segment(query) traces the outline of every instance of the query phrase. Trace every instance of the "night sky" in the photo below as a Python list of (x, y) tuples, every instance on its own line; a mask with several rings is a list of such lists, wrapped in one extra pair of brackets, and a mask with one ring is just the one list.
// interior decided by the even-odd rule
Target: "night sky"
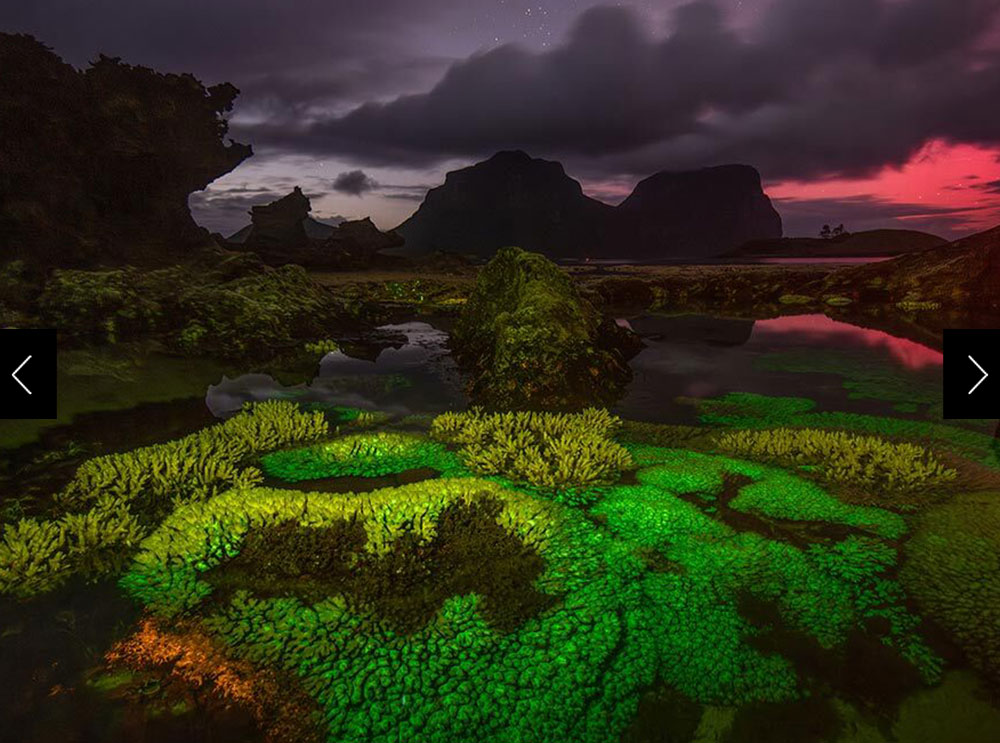
[(416, 208), (427, 187), (439, 184), (445, 172), (511, 147), (563, 163), (590, 195), (616, 204), (639, 179), (656, 171), (743, 161), (759, 168), (791, 235), (814, 235), (825, 221), (856, 230), (886, 226), (926, 229), (952, 238), (1000, 224), (1000, 0), (709, 0), (612, 3), (584, 0), (32, 0), (0, 6), (0, 30), (32, 33), (73, 64), (83, 66), (100, 52), (164, 71), (191, 72), (208, 84), (229, 80), (243, 90), (232, 119), (232, 137), (254, 145), (256, 156), (191, 200), (197, 219), (208, 228), (229, 233), (246, 223), (248, 206), (272, 200), (298, 184), (312, 197), (316, 216), (373, 217), (380, 228), (393, 228)]

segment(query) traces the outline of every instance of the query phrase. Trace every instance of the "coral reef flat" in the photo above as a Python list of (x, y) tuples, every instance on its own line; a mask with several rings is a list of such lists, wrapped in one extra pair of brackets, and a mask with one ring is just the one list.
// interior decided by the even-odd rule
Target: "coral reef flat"
[[(252, 740), (506, 740), (639, 741), (779, 740), (792, 729), (800, 740), (922, 740), (918, 719), (948, 694), (962, 702), (946, 714), (975, 741), (1000, 715), (987, 699), (996, 690), (994, 571), (968, 572), (961, 555), (994, 555), (1000, 472), (987, 434), (924, 420), (817, 411), (810, 400), (742, 394), (692, 401), (696, 426), (628, 422), (598, 408), (576, 413), (458, 411), (424, 419), (278, 401), (251, 404), (232, 418), (170, 442), (85, 460), (55, 494), (48, 514), (5, 523), (0, 544), (0, 606), (11, 627), (0, 642), (41, 643), (47, 624), (29, 625), (32, 613), (76, 596), (69, 621), (104, 627), (58, 683), (85, 688), (89, 706), (106, 711), (105, 736), (125, 736), (139, 705), (164, 711), (143, 723), (158, 736), (193, 724)], [(5, 703), (17, 730), (38, 732), (30, 709), (76, 714), (34, 678)], [(323, 479), (357, 486), (314, 489)]]
[(950, 417), (1000, 414), (1000, 225), (1000, 0), (673, 0), (669, 2), (422, 0), (295, 2), (28, 2), (0, 3), (0, 743), (1000, 743), (1000, 419)]
[[(18, 740), (42, 740), (86, 730), (106, 740), (390, 741), (537, 740), (713, 743), (780, 740), (918, 743), (942, 728), (985, 743), (1000, 723), (995, 601), (1000, 467), (993, 422), (942, 419), (940, 329), (965, 309), (887, 295), (882, 302), (829, 290), (844, 267), (831, 265), (560, 266), (512, 250), (489, 268), (467, 263), (347, 272), (270, 268), (217, 255), (199, 277), (191, 268), (57, 272), (35, 290), (41, 312), (68, 322), (59, 368), (64, 419), (10, 428), (0, 456), (0, 659), (16, 685), (0, 701)], [(548, 357), (530, 353), (555, 328)], [(104, 303), (87, 304), (95, 286)]]

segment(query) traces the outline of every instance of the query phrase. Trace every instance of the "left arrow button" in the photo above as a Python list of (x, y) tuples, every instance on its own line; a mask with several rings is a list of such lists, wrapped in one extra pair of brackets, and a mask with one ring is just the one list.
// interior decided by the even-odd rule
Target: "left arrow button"
[(11, 374), (12, 377), (28, 395), (32, 394), (31, 390), (17, 377), (17, 375), (31, 359), (32, 355), (28, 355), (21, 363)]
[(56, 329), (30, 328), (21, 329), (0, 328), (0, 420), (49, 420), (58, 419), (58, 376), (57, 333)]

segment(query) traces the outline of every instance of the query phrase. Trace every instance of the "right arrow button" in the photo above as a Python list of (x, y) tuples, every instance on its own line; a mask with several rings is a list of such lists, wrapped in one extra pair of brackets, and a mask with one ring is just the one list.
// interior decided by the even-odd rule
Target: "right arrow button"
[(989, 375), (983, 367), (969, 354), (968, 358), (977, 368), (981, 372), (982, 376), (973, 386), (968, 393), (970, 395), (986, 380)]
[(1000, 418), (1000, 329), (949, 329), (943, 329), (942, 412), (944, 419), (981, 420), (994, 420)]

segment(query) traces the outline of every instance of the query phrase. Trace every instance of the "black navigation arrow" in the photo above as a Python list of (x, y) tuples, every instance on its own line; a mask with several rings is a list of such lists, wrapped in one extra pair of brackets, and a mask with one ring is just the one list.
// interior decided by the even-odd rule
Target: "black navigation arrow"
[(943, 408), (944, 418), (973, 419), (1000, 419), (1000, 375), (994, 373), (1000, 366), (1000, 329), (945, 329), (943, 333)]
[(969, 391), (969, 396), (987, 379), (989, 375), (977, 361), (969, 354), (968, 358), (977, 368), (981, 372), (982, 376), (973, 386)]
[(31, 355), (28, 355), (21, 363), (11, 374), (14, 379), (28, 395), (32, 394), (31, 390), (17, 377), (17, 375), (31, 359)]
[(50, 419), (57, 418), (56, 331), (51, 329), (0, 329), (0, 419)]

